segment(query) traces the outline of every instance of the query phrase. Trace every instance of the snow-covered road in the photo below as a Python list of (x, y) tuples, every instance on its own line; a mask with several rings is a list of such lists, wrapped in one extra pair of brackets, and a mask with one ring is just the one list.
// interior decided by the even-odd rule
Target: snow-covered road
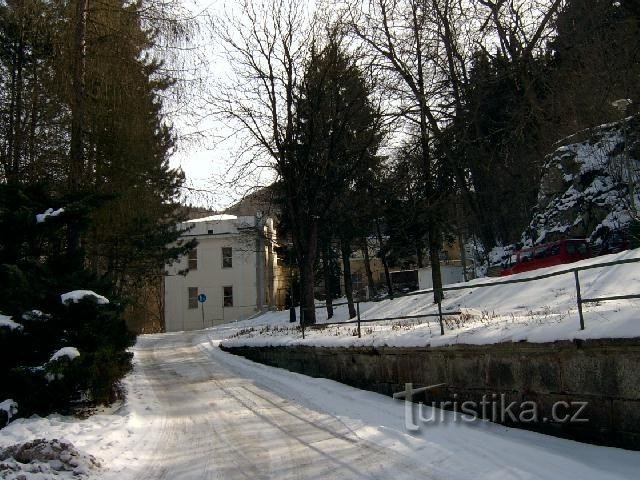
[[(588, 445), (480, 421), (469, 423), (454, 418), (452, 412), (443, 412), (446, 421), (425, 423), (417, 433), (405, 430), (404, 402), (323, 379), (317, 379), (255, 363), (219, 350), (218, 342), (238, 329), (233, 325), (225, 325), (204, 331), (140, 336), (134, 350), (134, 370), (124, 380), (128, 400), (117, 411), (93, 416), (83, 420), (56, 415), (45, 418), (18, 419), (0, 431), (0, 448), (41, 438), (67, 440), (84, 453), (93, 455), (103, 467), (96, 469), (86, 462), (88, 477), (102, 480), (211, 479), (389, 479), (506, 480), (516, 479), (585, 480), (638, 479), (640, 452)], [(3, 468), (0, 462), (0, 478), (37, 480), (88, 478), (64, 472), (48, 475), (52, 465), (29, 465), (26, 477)]]
[[(266, 368), (223, 353), (198, 334), (141, 337), (137, 350), (146, 377), (168, 421), (163, 424), (159, 433), (159, 447), (151, 463), (138, 478), (159, 479), (194, 478), (300, 478), (415, 478), (418, 465), (413, 457), (413, 449), (388, 449), (368, 437), (376, 431), (359, 422), (355, 429), (322, 405), (333, 395), (322, 382), (309, 392), (309, 381), (298, 385), (292, 374), (283, 371), (265, 372)], [(339, 403), (345, 398), (336, 391), (333, 400)], [(425, 472), (424, 478), (433, 478)]]
[(416, 434), (404, 430), (404, 406), (403, 402), (322, 379), (315, 379), (259, 364), (222, 352), (217, 346), (217, 338), (224, 336), (224, 326), (214, 331), (141, 336), (135, 349), (136, 369), (128, 379), (130, 417), (127, 440), (113, 447), (122, 449), (122, 455), (107, 463), (103, 478), (160, 479), (328, 478), (471, 479), (636, 479), (640, 453), (587, 445), (483, 422), (472, 424), (451, 421), (426, 425)]

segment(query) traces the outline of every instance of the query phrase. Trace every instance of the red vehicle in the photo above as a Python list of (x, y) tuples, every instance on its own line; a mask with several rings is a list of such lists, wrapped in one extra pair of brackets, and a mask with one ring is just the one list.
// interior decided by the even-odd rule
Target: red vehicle
[(505, 276), (513, 274), (561, 264), (570, 263), (591, 257), (587, 241), (583, 239), (567, 239), (543, 244), (533, 247), (520, 250), (510, 257), (509, 262), (501, 272), (501, 276)]

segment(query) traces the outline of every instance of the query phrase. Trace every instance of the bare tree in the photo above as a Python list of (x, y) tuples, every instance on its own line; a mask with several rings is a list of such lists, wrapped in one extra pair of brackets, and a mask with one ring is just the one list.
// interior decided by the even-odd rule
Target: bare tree
[(314, 290), (314, 268), (317, 252), (318, 217), (303, 206), (297, 194), (298, 180), (291, 168), (291, 158), (295, 153), (295, 92), (300, 82), (301, 70), (308, 51), (310, 20), (303, 1), (281, 0), (255, 2), (242, 0), (234, 9), (227, 11), (224, 17), (216, 20), (215, 34), (225, 48), (225, 56), (231, 70), (227, 78), (215, 85), (209, 99), (214, 114), (225, 119), (243, 135), (243, 144), (233, 168), (242, 175), (265, 168), (273, 169), (280, 178), (289, 225), (301, 275), (303, 312), (305, 323), (315, 323)]
[(522, 81), (526, 83), (528, 62), (535, 50), (550, 33), (550, 24), (563, 0), (471, 0), (467, 2), (456, 0), (371, 0), (367, 2), (352, 2), (345, 17), (352, 31), (370, 51), (372, 64), (387, 75), (388, 81), (384, 87), (388, 92), (390, 110), (417, 127), (422, 165), (422, 179), (429, 212), (428, 242), (434, 289), (434, 299), (438, 302), (441, 285), (439, 254), (444, 219), (437, 217), (450, 193), (440, 191), (435, 182), (437, 157), (433, 154), (436, 146), (455, 179), (455, 187), (463, 194), (467, 207), (473, 212), (477, 211), (471, 187), (465, 167), (451, 145), (447, 130), (450, 126), (455, 125), (464, 106), (463, 94), (468, 81), (467, 69), (471, 66), (474, 51), (481, 50), (488, 52), (497, 47), (508, 58), (518, 60)]
[[(354, 32), (373, 52), (379, 65), (391, 74), (390, 78), (395, 83), (386, 85), (394, 92), (397, 106), (412, 121), (418, 124), (420, 150), (425, 196), (428, 202), (429, 211), (435, 213), (439, 200), (439, 195), (434, 188), (433, 160), (431, 156), (431, 134), (440, 130), (439, 119), (433, 105), (443, 98), (443, 86), (434, 75), (438, 72), (436, 66), (440, 58), (437, 39), (433, 34), (431, 18), (427, 2), (416, 0), (408, 0), (404, 2), (392, 0), (376, 0), (351, 9), (349, 20), (350, 26)], [(428, 226), (428, 243), (434, 290), (434, 301), (440, 301), (442, 285), (439, 256), (441, 245), (441, 227), (433, 216)]]

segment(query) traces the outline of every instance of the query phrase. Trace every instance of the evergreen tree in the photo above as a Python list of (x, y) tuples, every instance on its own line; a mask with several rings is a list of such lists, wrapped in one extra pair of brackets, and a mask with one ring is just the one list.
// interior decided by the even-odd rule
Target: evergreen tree
[[(0, 341), (5, 361), (0, 376), (0, 394), (19, 400), (21, 413), (47, 413), (53, 409), (64, 409), (79, 399), (101, 402), (113, 400), (118, 394), (117, 382), (130, 366), (130, 355), (125, 351), (133, 339), (122, 319), (135, 313), (140, 292), (160, 287), (164, 265), (188, 251), (195, 242), (181, 242), (175, 224), (185, 218), (182, 210), (173, 204), (185, 176), (169, 167), (168, 159), (174, 148), (174, 134), (163, 113), (162, 97), (174, 82), (161, 73), (162, 65), (149, 54), (157, 31), (143, 26), (144, 3), (110, 0), (99, 5), (92, 2), (56, 3), (25, 0), (0, 3), (0, 84), (7, 89), (0, 90), (0, 227), (3, 233), (0, 243), (0, 312), (23, 325), (17, 330), (0, 329)], [(87, 300), (64, 306), (59, 295), (77, 289), (92, 289), (112, 300), (107, 306)], [(77, 30), (67, 28), (78, 19), (78, 11), (88, 27), (82, 31), (81, 72), (82, 91), (79, 96)], [(79, 349), (79, 358), (50, 362), (55, 350), (69, 346)], [(35, 214), (61, 207), (65, 211), (38, 224)], [(33, 309), (45, 312), (43, 317), (31, 315)]]
[(640, 74), (640, 6), (636, 0), (593, 0), (588, 2), (572, 0), (566, 2), (555, 23), (556, 36), (548, 46), (552, 61), (551, 80), (553, 87), (544, 108), (553, 113), (547, 129), (554, 142), (580, 130), (618, 119), (620, 115), (610, 104), (620, 98), (628, 98), (637, 103), (640, 99), (640, 87), (638, 81)]
[[(72, 404), (80, 401), (98, 403), (113, 401), (119, 395), (118, 380), (129, 370), (131, 355), (126, 351), (134, 338), (127, 329), (122, 316), (122, 304), (113, 289), (113, 285), (83, 269), (75, 271), (68, 266), (64, 232), (72, 225), (79, 230), (88, 224), (87, 215), (103, 199), (96, 197), (72, 204), (63, 198), (54, 199), (38, 186), (0, 185), (0, 229), (12, 233), (0, 239), (0, 311), (20, 325), (19, 329), (0, 328), (0, 348), (3, 364), (0, 374), (0, 397), (13, 399), (18, 402), (21, 414), (45, 414), (55, 410), (67, 411)], [(109, 305), (99, 305), (90, 298), (68, 304), (62, 303), (61, 294), (80, 289), (94, 291), (111, 299)], [(52, 360), (52, 355), (63, 347), (73, 347), (80, 352), (79, 358)], [(63, 212), (38, 222), (35, 215), (61, 203), (67, 206)]]
[[(334, 221), (338, 210), (338, 202), (345, 197), (354, 186), (360, 172), (366, 171), (376, 152), (380, 139), (376, 112), (369, 100), (369, 89), (360, 70), (354, 61), (345, 54), (337, 39), (332, 36), (322, 49), (313, 48), (308, 62), (296, 105), (296, 121), (295, 128), (296, 148), (279, 170), (287, 202), (284, 209), (287, 213), (301, 274), (305, 316), (305, 322), (314, 323), (315, 313), (314, 307), (315, 265), (318, 253), (318, 237), (320, 228), (325, 222)], [(349, 250), (347, 230), (337, 231), (339, 237), (342, 233), (344, 246)]]
[(52, 185), (63, 182), (66, 174), (65, 166), (68, 144), (67, 126), (68, 112), (55, 81), (56, 56), (55, 49), (57, 32), (63, 28), (63, 18), (56, 4), (39, 0), (11, 0), (0, 3), (0, 179), (10, 183), (34, 181), (45, 181)]
[(484, 52), (478, 52), (475, 57), (468, 85), (464, 91), (464, 107), (459, 120), (449, 130), (453, 138), (454, 147), (469, 177), (474, 208), (472, 227), (487, 249), (499, 243), (505, 244), (518, 241), (521, 233), (530, 220), (533, 206), (536, 201), (542, 163), (547, 146), (542, 130), (548, 114), (542, 106), (548, 94), (549, 86), (545, 78), (549, 74), (547, 57), (538, 57), (528, 60), (526, 71), (522, 71), (518, 63), (499, 54), (491, 58)]

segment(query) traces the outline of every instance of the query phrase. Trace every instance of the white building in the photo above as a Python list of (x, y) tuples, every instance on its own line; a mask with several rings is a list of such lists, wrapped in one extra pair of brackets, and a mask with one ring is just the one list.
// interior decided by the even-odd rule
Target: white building
[[(168, 267), (165, 279), (164, 310), (166, 331), (194, 330), (238, 319), (246, 318), (273, 305), (274, 299), (277, 258), (274, 251), (276, 237), (272, 219), (267, 219), (254, 216), (214, 215), (208, 217), (191, 220), (178, 226), (184, 231), (183, 238), (197, 238), (198, 246), (188, 256)], [(200, 294), (206, 295), (206, 301), (202, 303), (197, 300)]]
[[(440, 268), (441, 274), (442, 286), (464, 282), (462, 266), (452, 265), (441, 265)], [(433, 288), (432, 270), (431, 267), (427, 267), (418, 269), (418, 286), (420, 290)]]

